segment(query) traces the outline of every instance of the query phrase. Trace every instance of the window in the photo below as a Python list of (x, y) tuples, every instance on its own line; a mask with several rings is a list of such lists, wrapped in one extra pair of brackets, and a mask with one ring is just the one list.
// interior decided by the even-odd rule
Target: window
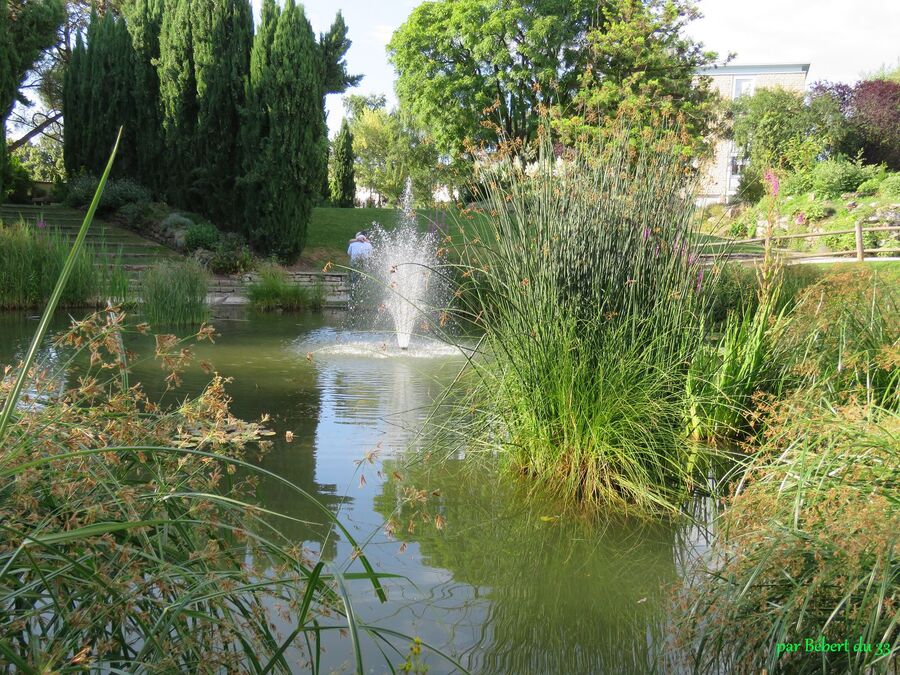
[(734, 85), (733, 98), (736, 99), (744, 95), (752, 95), (754, 91), (754, 78), (750, 77), (736, 77), (734, 80)]

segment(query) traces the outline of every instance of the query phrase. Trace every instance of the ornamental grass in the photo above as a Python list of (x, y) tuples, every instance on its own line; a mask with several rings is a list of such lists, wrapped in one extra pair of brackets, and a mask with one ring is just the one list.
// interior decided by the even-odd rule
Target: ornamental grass
[(612, 141), (556, 153), (547, 138), (531, 153), (516, 149), (486, 166), (480, 175), (486, 201), (473, 219), (456, 274), (465, 283), (456, 293), (472, 311), (460, 313), (481, 332), (484, 358), (472, 361), (480, 382), (480, 405), (493, 423), (488, 425), (511, 468), (578, 503), (613, 504), (646, 511), (673, 511), (698, 470), (708, 458), (705, 450), (684, 440), (685, 378), (690, 358), (703, 342), (704, 286), (714, 281), (701, 265), (691, 227), (693, 186), (670, 135), (649, 136), (636, 146), (625, 128)]

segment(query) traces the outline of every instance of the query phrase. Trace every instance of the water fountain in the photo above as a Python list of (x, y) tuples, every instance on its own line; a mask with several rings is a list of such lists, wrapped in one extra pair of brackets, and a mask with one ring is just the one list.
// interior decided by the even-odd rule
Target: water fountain
[(439, 263), (437, 252), (439, 242), (435, 233), (420, 233), (412, 203), (412, 182), (408, 178), (402, 199), (399, 219), (395, 228), (387, 231), (376, 224), (371, 235), (374, 251), (364, 264), (363, 271), (376, 286), (381, 297), (380, 308), (390, 316), (399, 349), (405, 350), (409, 349), (410, 341), (418, 326), (427, 329), (430, 322), (429, 315), (439, 307), (443, 293), (440, 278), (435, 271)]

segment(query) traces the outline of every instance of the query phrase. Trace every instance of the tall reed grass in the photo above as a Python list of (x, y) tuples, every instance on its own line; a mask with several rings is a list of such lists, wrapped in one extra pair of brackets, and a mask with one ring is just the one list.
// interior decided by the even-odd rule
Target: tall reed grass
[(251, 303), (255, 308), (265, 311), (280, 309), (291, 311), (310, 309), (316, 310), (321, 309), (324, 303), (324, 288), (321, 283), (313, 287), (306, 287), (300, 286), (289, 279), (284, 269), (274, 263), (260, 267), (259, 278), (248, 287), (248, 296)]
[(682, 438), (686, 405), (684, 381), (690, 358), (703, 342), (704, 285), (713, 282), (702, 266), (691, 230), (692, 186), (674, 147), (662, 138), (650, 139), (635, 151), (625, 130), (603, 146), (579, 147), (558, 158), (546, 138), (524, 163), (521, 153), (505, 155), (484, 169), (486, 219), (473, 220), (474, 232), (460, 252), (460, 276), (469, 280), (459, 292), (473, 309), (467, 318), (483, 331), (488, 358), (476, 362), (483, 401), (505, 434), (505, 455), (516, 469), (561, 493), (582, 502), (620, 503), (648, 510), (673, 509), (705, 454)]
[(174, 262), (163, 261), (145, 270), (140, 280), (141, 309), (146, 320), (154, 325), (183, 325), (200, 324), (209, 317), (209, 311), (206, 302), (208, 287), (208, 274), (200, 264), (192, 260)]
[[(49, 298), (55, 283), (69, 255), (70, 245), (67, 239), (55, 230), (39, 231), (20, 222), (6, 225), (0, 222), (0, 309), (33, 308), (43, 306)], [(98, 256), (88, 251), (81, 251), (75, 260), (69, 282), (60, 299), (62, 306), (85, 306), (101, 304), (109, 299), (118, 304), (127, 299), (127, 280), (123, 283), (123, 275), (116, 259), (103, 250)]]

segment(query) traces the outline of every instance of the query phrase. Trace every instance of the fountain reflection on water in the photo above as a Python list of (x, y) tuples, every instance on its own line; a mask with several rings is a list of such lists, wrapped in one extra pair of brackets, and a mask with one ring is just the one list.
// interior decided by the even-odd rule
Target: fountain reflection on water
[(437, 235), (420, 231), (413, 205), (412, 182), (407, 179), (397, 224), (393, 229), (385, 229), (375, 222), (370, 236), (374, 250), (361, 266), (362, 281), (354, 286), (351, 306), (358, 309), (371, 303), (390, 318), (397, 345), (402, 350), (408, 350), (413, 336), (421, 331), (426, 333), (433, 324), (434, 316), (440, 309), (446, 296), (446, 287), (437, 271), (439, 263)]

